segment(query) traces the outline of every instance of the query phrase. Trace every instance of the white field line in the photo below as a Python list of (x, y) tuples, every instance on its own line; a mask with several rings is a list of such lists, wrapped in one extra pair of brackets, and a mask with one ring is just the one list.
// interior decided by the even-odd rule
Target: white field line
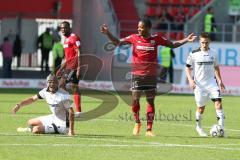
[[(227, 150), (236, 151), (240, 151), (240, 148), (230, 148), (225, 146), (240, 146), (240, 144), (205, 144), (201, 145), (195, 144), (170, 144), (166, 143), (150, 142), (144, 142), (129, 140), (123, 140), (98, 138), (81, 138), (80, 136), (80, 140), (81, 139), (92, 141), (105, 141), (111, 144), (51, 144), (43, 144), (39, 143), (35, 144), (18, 144), (4, 143), (0, 144), (0, 146), (40, 146), (59, 147), (105, 147), (137, 147), (155, 147), (159, 148), (164, 147), (178, 147), (193, 148), (208, 149)], [(17, 135), (19, 134), (1, 133), (0, 134), (1, 135)], [(60, 138), (71, 138), (73, 137), (61, 136), (57, 136)], [(126, 144), (112, 144), (114, 142), (117, 143), (128, 143)], [(44, 136), (41, 137), (48, 137), (51, 135), (47, 136), (48, 135)]]
[(142, 148), (143, 147), (154, 147), (158, 148), (167, 147), (176, 147), (195, 148), (206, 149), (223, 150), (240, 151), (240, 148), (232, 148), (215, 146), (201, 145), (195, 145), (177, 144), (140, 144), (8, 144), (4, 143), (6, 144), (0, 144), (0, 146), (20, 146), (18, 147), (27, 146), (32, 146), (49, 147), (114, 147), (118, 148), (122, 147), (126, 148), (126, 147), (130, 148), (134, 147), (138, 148), (138, 147)]
[[(229, 146), (240, 146), (240, 144), (233, 143), (223, 144), (225, 143), (219, 144), (171, 144), (155, 142), (146, 142), (142, 141), (126, 140), (121, 140), (109, 138), (92, 138), (80, 137), (76, 137), (82, 140), (97, 141), (115, 142), (116, 143), (130, 143), (131, 146), (134, 142), (136, 146), (137, 145), (156, 145), (173, 146), (171, 145), (178, 146), (190, 146), (209, 147)], [(0, 131), (0, 137), (1, 135), (10, 136), (22, 136), (18, 134), (6, 133), (1, 133)], [(41, 135), (36, 135), (30, 134), (25, 136), (40, 136), (42, 137), (40, 138), (47, 137), (53, 137), (53, 135), (45, 135), (41, 136)], [(74, 138), (75, 136), (74, 137), (70, 137), (65, 135), (59, 135), (54, 138), (65, 138), (69, 139), (70, 138)], [(1, 143), (0, 145), (2, 145)], [(16, 145), (18, 145), (17, 143)], [(76, 145), (78, 145), (77, 143)]]
[[(195, 127), (195, 125), (187, 124), (171, 123), (165, 125), (169, 125), (180, 126), (191, 127)], [(224, 130), (236, 132), (240, 132), (240, 130), (236, 129), (225, 128)], [(211, 126), (203, 126), (203, 128), (209, 128), (210, 130)], [(162, 124), (164, 124), (163, 122)]]
[[(107, 139), (100, 137), (102, 138), (89, 138), (78, 136), (70, 137), (66, 135), (58, 135), (54, 137), (57, 138), (62, 138), (67, 139), (74, 138), (74, 137), (78, 138), (82, 140), (97, 141), (115, 142), (120, 143), (134, 143), (138, 144), (155, 145), (161, 145), (166, 143), (152, 142), (139, 141), (129, 140), (121, 140), (110, 138), (105, 138)], [(240, 146), (240, 144), (233, 143), (229, 143), (225, 144), (224, 143), (220, 144), (206, 144), (200, 145), (202, 144), (197, 144), (197, 146), (213, 146), (211, 147), (218, 146)], [(46, 137), (46, 138), (53, 137), (55, 136), (48, 134), (40, 136), (42, 135), (40, 135), (28, 134), (24, 136), (33, 136), (31, 137), (37, 136), (35, 137), (41, 136), (41, 138)], [(6, 133), (0, 132), (0, 137), (1, 135), (10, 136), (21, 136), (22, 134)], [(179, 145), (181, 145), (180, 143)]]

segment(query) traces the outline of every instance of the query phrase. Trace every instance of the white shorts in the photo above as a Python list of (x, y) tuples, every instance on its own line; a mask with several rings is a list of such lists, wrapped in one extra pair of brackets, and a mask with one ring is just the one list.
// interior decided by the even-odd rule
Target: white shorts
[(203, 90), (196, 88), (194, 91), (196, 104), (198, 107), (202, 107), (205, 106), (210, 99), (221, 99), (222, 97), (221, 98), (221, 94), (220, 90), (216, 89), (207, 90)]
[(48, 133), (64, 134), (68, 133), (68, 128), (66, 126), (66, 121), (64, 125), (64, 122), (58, 119), (52, 114), (51, 115), (43, 116), (39, 117), (40, 120), (44, 127), (45, 133), (50, 134)]

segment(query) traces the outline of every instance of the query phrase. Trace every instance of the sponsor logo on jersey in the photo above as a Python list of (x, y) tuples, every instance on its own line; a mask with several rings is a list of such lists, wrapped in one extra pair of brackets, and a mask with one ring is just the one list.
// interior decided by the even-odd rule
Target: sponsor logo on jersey
[(213, 61), (209, 61), (205, 62), (197, 62), (198, 65), (212, 65), (213, 63)]
[(151, 44), (155, 44), (155, 40), (151, 40), (150, 42)]
[(149, 51), (153, 51), (154, 49), (154, 47), (142, 46), (136, 46), (136, 49), (141, 50)]

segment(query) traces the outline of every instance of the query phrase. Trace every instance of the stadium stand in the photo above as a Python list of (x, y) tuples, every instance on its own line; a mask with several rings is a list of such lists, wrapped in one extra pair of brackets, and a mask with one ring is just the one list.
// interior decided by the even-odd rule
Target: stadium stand
[[(120, 37), (123, 37), (133, 33), (136, 31), (136, 27), (139, 17), (147, 17), (151, 19), (153, 23), (153, 28), (166, 35), (172, 39), (179, 39), (185, 36), (183, 31), (184, 27), (183, 26), (186, 21), (190, 19), (198, 13), (203, 6), (210, 2), (210, 0), (203, 0), (205, 1), (199, 0), (146, 0), (142, 1), (126, 0), (112, 0), (113, 7), (116, 13), (119, 22), (120, 32)], [(138, 4), (135, 3), (143, 3), (145, 7), (145, 13), (138, 12), (138, 8), (134, 7)], [(158, 23), (162, 23), (160, 19), (167, 15), (167, 21), (163, 22), (165, 26), (163, 29), (158, 27), (159, 26)], [(166, 11), (168, 13), (165, 13), (165, 9)], [(168, 32), (173, 32), (166, 34)]]
[[(161, 32), (173, 32), (167, 34), (168, 38), (173, 39), (179, 39), (183, 37), (184, 36), (183, 31), (184, 27), (183, 26), (186, 21), (190, 19), (198, 13), (203, 5), (205, 5), (211, 1), (209, 0), (203, 0), (205, 1), (197, 0), (146, 0), (145, 3), (146, 11), (144, 15), (146, 17), (150, 18), (153, 22), (153, 24), (157, 24), (153, 27)], [(160, 23), (167, 23), (160, 20), (164, 15), (171, 15), (167, 17), (174, 17), (170, 21), (169, 18), (167, 18), (168, 27), (164, 28), (158, 27), (163, 25), (159, 24)], [(168, 13), (163, 13), (166, 11)], [(173, 23), (173, 25), (171, 24), (169, 23)], [(164, 12), (162, 11), (165, 10)]]
[(137, 22), (136, 22), (139, 18), (134, 2), (134, 0), (120, 0), (122, 1), (116, 0), (112, 0), (112, 3), (114, 8), (117, 15), (118, 20), (120, 24), (121, 31), (120, 33), (120, 37), (123, 37), (133, 33), (132, 30), (136, 30)]

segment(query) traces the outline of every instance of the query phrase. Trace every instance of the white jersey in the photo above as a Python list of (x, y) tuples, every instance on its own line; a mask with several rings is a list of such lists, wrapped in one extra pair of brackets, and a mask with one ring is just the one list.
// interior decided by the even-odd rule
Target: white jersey
[(69, 93), (64, 90), (60, 88), (58, 90), (56, 93), (51, 93), (47, 91), (47, 88), (43, 88), (38, 94), (38, 98), (43, 99), (45, 99), (48, 104), (50, 109), (53, 114), (57, 119), (65, 124), (66, 124), (66, 120), (68, 119), (68, 110), (71, 106), (70, 102), (70, 97)]
[(198, 89), (215, 89), (213, 90), (219, 89), (217, 82), (215, 78), (215, 67), (218, 66), (218, 62), (217, 55), (215, 51), (215, 50), (210, 49), (207, 51), (201, 51), (200, 48), (196, 50), (191, 51), (187, 59), (186, 64), (189, 68), (190, 66), (193, 68), (194, 72), (194, 80), (196, 84)]

